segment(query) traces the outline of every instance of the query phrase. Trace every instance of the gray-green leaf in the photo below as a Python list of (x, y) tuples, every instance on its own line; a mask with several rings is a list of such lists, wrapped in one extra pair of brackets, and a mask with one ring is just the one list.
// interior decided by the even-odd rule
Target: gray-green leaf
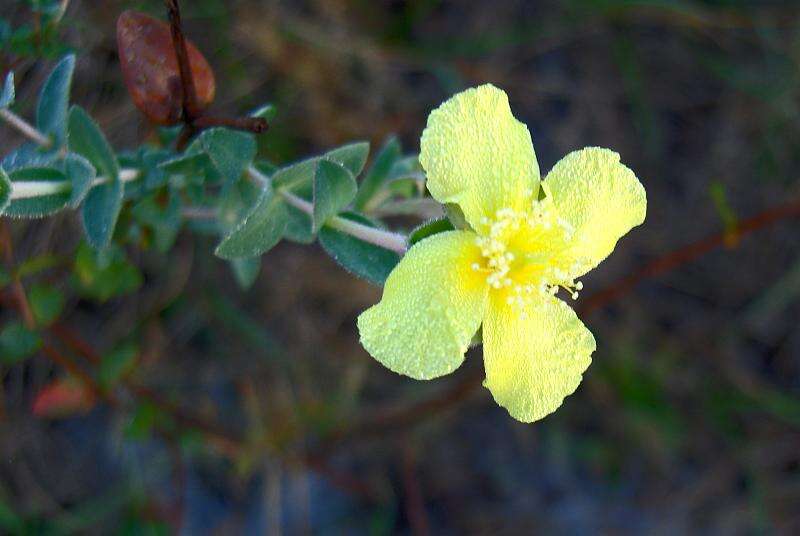
[(39, 97), (36, 114), (36, 126), (41, 132), (52, 136), (56, 147), (60, 147), (64, 144), (67, 125), (67, 117), (70, 89), (75, 63), (75, 56), (71, 54), (62, 59), (49, 75), (42, 88)]
[(2, 211), (3, 215), (15, 218), (39, 218), (53, 214), (63, 209), (69, 204), (71, 187), (67, 178), (60, 170), (47, 167), (26, 167), (11, 171), (8, 175), (14, 188), (14, 183), (37, 183), (38, 189), (42, 192), (47, 192), (39, 195), (9, 200)]
[(261, 268), (261, 256), (240, 258), (230, 260), (232, 270), (237, 283), (242, 290), (247, 290), (253, 285), (257, 278)]
[(424, 239), (439, 233), (447, 231), (454, 230), (454, 226), (450, 220), (446, 218), (441, 218), (428, 221), (415, 228), (409, 235), (408, 240), (409, 247)]
[(117, 159), (99, 127), (82, 108), (75, 106), (71, 110), (69, 116), (68, 141), (70, 150), (83, 156), (91, 163), (106, 180), (103, 184), (92, 188), (86, 197), (82, 212), (82, 219), (87, 238), (90, 244), (97, 249), (102, 249), (108, 245), (113, 234), (122, 204), (124, 189), (119, 179), (119, 171)]
[(357, 210), (362, 210), (378, 191), (383, 183), (388, 179), (394, 165), (399, 159), (401, 155), (401, 147), (397, 138), (392, 136), (385, 142), (383, 146), (377, 154), (371, 167), (362, 180), (355, 200), (354, 205)]
[(354, 177), (346, 168), (339, 164), (322, 158), (318, 163), (315, 174), (313, 192), (313, 228), (315, 232), (319, 230), (327, 220), (334, 216), (351, 202), (356, 194), (357, 186)]
[(14, 76), (13, 72), (9, 72), (6, 77), (3, 87), (2, 92), (0, 92), (0, 108), (5, 108), (9, 107), (14, 103), (15, 97)]
[(204, 150), (223, 179), (227, 184), (231, 184), (240, 178), (245, 170), (252, 162), (256, 154), (256, 143), (253, 135), (246, 133), (223, 128), (213, 128), (203, 132), (199, 139)]
[(222, 241), (216, 249), (215, 254), (220, 257), (229, 260), (236, 258), (257, 256), (267, 251), (276, 245), (284, 235), (287, 223), (286, 208), (283, 198), (267, 185), (258, 201), (248, 213), (231, 232)]
[(1, 165), (0, 168), (0, 213), (1, 215), (9, 202), (12, 189), (11, 181), (8, 175), (5, 171)]
[(72, 186), (69, 202), (69, 206), (73, 208), (77, 208), (85, 198), (89, 191), (96, 176), (95, 168), (83, 157), (75, 153), (70, 153), (65, 157), (64, 164), (65, 173)]
[[(319, 232), (319, 241), (325, 251), (339, 264), (350, 272), (379, 286), (383, 285), (389, 274), (399, 261), (400, 257), (397, 253), (363, 241), (325, 225)], [(343, 217), (368, 225), (373, 225), (369, 220), (356, 214), (342, 214)]]

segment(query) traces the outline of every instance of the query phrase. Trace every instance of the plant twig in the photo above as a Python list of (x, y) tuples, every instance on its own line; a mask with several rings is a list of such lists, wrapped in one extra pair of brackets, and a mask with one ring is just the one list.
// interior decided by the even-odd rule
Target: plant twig
[(581, 313), (588, 314), (631, 291), (643, 280), (655, 277), (693, 261), (716, 248), (729, 243), (736, 243), (743, 237), (761, 229), (787, 219), (800, 217), (800, 199), (771, 208), (739, 222), (734, 230), (714, 234), (699, 241), (674, 250), (655, 259), (636, 271), (622, 278), (605, 289), (589, 296), (578, 308)]
[(10, 125), (16, 129), (22, 134), (43, 147), (48, 149), (52, 144), (51, 139), (46, 136), (16, 114), (6, 108), (0, 108), (0, 117)]
[(7, 221), (2, 221), (0, 224), (0, 247), (2, 247), (7, 267), (12, 278), (12, 288), (17, 306), (25, 324), (30, 329), (35, 328), (35, 319), (24, 288), (14, 265), (14, 258), (12, 238)]
[(180, 10), (178, 0), (165, 0), (166, 5), (170, 22), (170, 30), (174, 49), (178, 65), (180, 76), (182, 95), (183, 120), (189, 125), (200, 113), (195, 85), (190, 63), (188, 49), (185, 36), (183, 32)]

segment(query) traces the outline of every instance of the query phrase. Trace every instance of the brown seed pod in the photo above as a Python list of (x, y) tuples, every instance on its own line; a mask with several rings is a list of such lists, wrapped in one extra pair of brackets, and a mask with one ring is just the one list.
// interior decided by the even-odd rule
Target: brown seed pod
[[(182, 88), (179, 70), (169, 26), (164, 22), (139, 12), (125, 11), (119, 17), (117, 23), (117, 37), (120, 61), (125, 83), (134, 103), (152, 122), (163, 125), (173, 125), (181, 122), (183, 110)], [(188, 55), (194, 82), (196, 97), (196, 113), (206, 109), (215, 97), (215, 79), (212, 69), (200, 51), (187, 39)]]

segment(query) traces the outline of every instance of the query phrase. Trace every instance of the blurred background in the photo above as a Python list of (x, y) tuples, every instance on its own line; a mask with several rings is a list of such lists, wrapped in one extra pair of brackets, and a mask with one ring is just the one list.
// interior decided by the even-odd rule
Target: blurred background
[[(780, 209), (800, 196), (800, 5), (796, 2), (613, 0), (589, 1), (197, 0), (183, 3), (185, 30), (212, 63), (217, 79), (216, 111), (240, 114), (268, 100), (279, 110), (269, 132), (259, 138), (260, 154), (280, 164), (354, 140), (370, 140), (375, 151), (391, 133), (413, 154), (430, 110), (460, 89), (490, 81), (508, 92), (515, 115), (529, 126), (543, 172), (569, 151), (593, 144), (617, 150), (647, 188), (648, 220), (622, 240), (614, 254), (587, 277), (577, 308), (599, 343), (582, 385), (556, 413), (530, 426), (513, 421), (480, 384), (484, 370), (479, 347), (453, 375), (425, 383), (394, 375), (371, 359), (358, 343), (355, 317), (380, 298), (380, 289), (343, 271), (319, 247), (283, 243), (265, 256), (255, 286), (242, 292), (228, 265), (213, 256), (214, 238), (183, 231), (170, 255), (133, 249), (94, 294), (113, 297), (101, 304), (74, 290), (81, 263), (43, 272), (32, 283), (64, 292), (63, 328), (91, 343), (91, 352), (123, 367), (131, 388), (121, 390), (117, 405), (88, 400), (49, 412), (41, 394), (64, 370), (42, 356), (0, 368), (0, 526), (7, 533), (360, 534), (636, 533), (785, 534), (800, 533), (800, 237), (797, 223)], [(92, 113), (117, 148), (134, 147), (155, 135), (124, 90), (116, 49), (115, 20), (127, 8), (166, 18), (161, 1), (71, 1), (52, 45), (78, 52), (73, 99)], [(17, 259), (59, 258), (80, 242), (78, 217), (68, 214), (36, 223), (12, 222)], [(55, 61), (23, 59), (15, 63), (21, 112), (31, 113), (37, 91)], [(0, 13), (13, 27), (32, 24), (30, 1), (4, 1)], [(0, 155), (22, 140), (0, 125)], [(421, 221), (409, 217), (391, 223), (407, 230)]]

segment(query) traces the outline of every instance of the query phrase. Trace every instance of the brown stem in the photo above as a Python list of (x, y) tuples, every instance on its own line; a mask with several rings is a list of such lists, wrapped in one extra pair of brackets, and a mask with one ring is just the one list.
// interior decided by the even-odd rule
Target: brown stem
[(3, 220), (0, 226), (0, 246), (3, 250), (6, 264), (9, 271), (12, 277), (12, 290), (19, 310), (25, 324), (30, 329), (35, 328), (35, 319), (24, 288), (15, 268), (14, 263), (13, 245), (9, 227), (7, 221)]
[(734, 230), (718, 233), (707, 237), (699, 241), (674, 250), (655, 259), (638, 270), (622, 278), (608, 287), (588, 297), (578, 308), (582, 314), (588, 314), (629, 292), (643, 280), (657, 276), (677, 268), (694, 260), (714, 249), (725, 244), (736, 244), (743, 237), (755, 231), (786, 219), (800, 217), (800, 200), (769, 209), (739, 222)]
[(256, 117), (245, 117), (235, 118), (211, 116), (200, 116), (193, 121), (193, 126), (201, 129), (211, 127), (218, 126), (251, 132), (257, 134), (265, 132), (268, 128), (268, 124), (265, 119)]
[(195, 86), (190, 63), (188, 49), (183, 31), (179, 4), (178, 0), (165, 0), (169, 18), (171, 35), (179, 69), (182, 90), (184, 119), (187, 123), (191, 123), (200, 113)]

